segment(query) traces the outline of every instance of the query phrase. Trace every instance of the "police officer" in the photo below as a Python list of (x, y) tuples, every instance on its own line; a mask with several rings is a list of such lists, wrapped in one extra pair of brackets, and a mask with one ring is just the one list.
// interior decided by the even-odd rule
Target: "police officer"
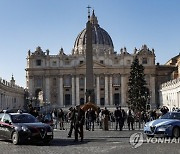
[(69, 139), (71, 137), (74, 126), (73, 116), (74, 108), (72, 107), (69, 108), (68, 118), (70, 122), (70, 129), (68, 135)]
[(83, 142), (83, 128), (85, 117), (85, 113), (80, 107), (80, 105), (76, 106), (76, 107), (74, 111), (74, 122), (75, 136), (75, 140), (73, 141), (77, 142), (78, 140), (78, 133), (79, 133), (81, 138), (81, 142)]
[(117, 106), (115, 111), (114, 112), (115, 119), (116, 123), (116, 131), (118, 128), (118, 124), (119, 126), (119, 130), (121, 131), (123, 126), (122, 123), (122, 116), (121, 107), (120, 110), (118, 106)]

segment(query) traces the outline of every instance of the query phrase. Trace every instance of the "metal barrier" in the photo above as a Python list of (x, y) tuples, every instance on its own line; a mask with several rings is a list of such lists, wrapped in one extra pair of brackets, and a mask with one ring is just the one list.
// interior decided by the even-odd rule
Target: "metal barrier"
[[(134, 122), (134, 129), (137, 130), (142, 130), (144, 128), (144, 124), (146, 123), (142, 122)], [(109, 130), (116, 130), (116, 122), (113, 122), (109, 121), (108, 126), (109, 126)], [(65, 130), (69, 130), (70, 126), (70, 122), (64, 122), (64, 128)], [(102, 127), (101, 129), (99, 123), (95, 122), (94, 127), (95, 130), (99, 130), (102, 129)], [(128, 125), (126, 120), (124, 123), (123, 130), (128, 130)], [(59, 129), (60, 128), (59, 123), (58, 121), (57, 125), (57, 129)]]

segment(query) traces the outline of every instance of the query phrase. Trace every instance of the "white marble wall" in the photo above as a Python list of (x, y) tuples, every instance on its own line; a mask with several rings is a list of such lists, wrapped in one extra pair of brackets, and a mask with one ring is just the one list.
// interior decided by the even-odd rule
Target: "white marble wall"
[(160, 89), (159, 92), (160, 100), (160, 104), (161, 106), (165, 105), (166, 106), (170, 108), (168, 109), (172, 110), (173, 107), (177, 107), (180, 108), (180, 78), (176, 79), (175, 79), (162, 84)]

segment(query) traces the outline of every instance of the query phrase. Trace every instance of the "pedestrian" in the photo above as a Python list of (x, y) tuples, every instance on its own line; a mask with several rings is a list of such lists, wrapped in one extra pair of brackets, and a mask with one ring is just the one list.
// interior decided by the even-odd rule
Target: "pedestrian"
[(56, 109), (53, 109), (52, 113), (51, 113), (53, 121), (53, 125), (54, 129), (57, 129), (57, 125), (58, 121), (57, 118), (58, 120), (58, 114)]
[(151, 121), (156, 119), (157, 117), (156, 110), (155, 109), (151, 111), (150, 114), (150, 119)]
[(115, 111), (114, 112), (115, 119), (116, 125), (116, 131), (118, 128), (119, 125), (119, 130), (122, 131), (123, 123), (123, 119), (122, 114), (121, 107), (119, 107), (117, 106)]
[[(96, 115), (94, 110), (91, 108), (90, 107), (89, 114), (88, 118), (90, 119), (88, 119), (89, 123), (89, 130), (91, 130), (91, 128), (93, 132), (94, 130), (94, 123), (96, 119)], [(92, 125), (92, 129), (91, 127)]]
[(103, 118), (102, 111), (104, 110), (100, 110), (98, 115), (99, 127), (101, 130), (103, 127)]
[(37, 118), (39, 115), (39, 114), (36, 108), (34, 108), (33, 112), (31, 114), (35, 117)]
[(64, 113), (62, 109), (60, 109), (58, 113), (58, 117), (59, 121), (60, 130), (65, 130), (64, 127)]
[(125, 111), (124, 110), (124, 109), (121, 110), (122, 116), (122, 129), (124, 127), (124, 123), (127, 117), (127, 115)]
[(72, 107), (70, 107), (69, 110), (67, 117), (68, 115), (68, 119), (70, 123), (70, 129), (68, 133), (68, 137), (70, 138), (72, 134), (72, 132), (74, 128), (73, 114), (73, 113), (75, 109)]
[(134, 112), (129, 108), (128, 107), (127, 114), (127, 118), (128, 128), (130, 131), (130, 126), (133, 131), (134, 129)]
[(77, 105), (75, 109), (73, 115), (74, 113), (73, 117), (75, 132), (75, 140), (73, 141), (77, 142), (78, 140), (78, 135), (79, 133), (81, 140), (79, 141), (83, 142), (84, 135), (83, 132), (83, 128), (85, 117), (85, 113), (80, 107), (80, 105)]
[(90, 128), (89, 123), (90, 125), (89, 118), (90, 114), (89, 113), (90, 109), (89, 108), (86, 112), (85, 117), (86, 129), (87, 130), (89, 130), (89, 126)]
[(103, 124), (103, 129), (105, 130), (109, 130), (108, 123), (110, 117), (110, 113), (108, 109), (107, 108), (106, 106), (102, 112), (103, 118), (104, 119), (103, 122), (104, 126)]
[(165, 106), (163, 106), (160, 110), (162, 113), (162, 115), (167, 114), (165, 113), (169, 112), (169, 109)]

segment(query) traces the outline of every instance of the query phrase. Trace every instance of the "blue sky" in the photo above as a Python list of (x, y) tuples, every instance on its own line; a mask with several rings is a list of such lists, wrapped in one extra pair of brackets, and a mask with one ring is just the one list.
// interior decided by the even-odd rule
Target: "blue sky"
[(121, 47), (126, 47), (129, 53), (132, 53), (134, 48), (140, 48), (145, 43), (150, 49), (154, 48), (156, 56), (156, 63), (164, 64), (166, 61), (180, 53), (180, 0), (0, 0), (0, 77), (1, 77), (9, 81), (12, 75), (13, 74), (18, 85), (25, 87), (25, 77), (26, 59), (28, 50), (34, 51), (37, 46), (41, 46), (43, 50), (49, 49), (51, 54), (57, 54), (62, 46), (66, 54), (71, 53), (76, 37), (85, 27), (87, 20), (87, 6), (89, 5), (95, 9), (95, 13), (98, 18), (100, 26), (108, 32), (112, 39), (114, 44), (115, 49), (118, 53)]

